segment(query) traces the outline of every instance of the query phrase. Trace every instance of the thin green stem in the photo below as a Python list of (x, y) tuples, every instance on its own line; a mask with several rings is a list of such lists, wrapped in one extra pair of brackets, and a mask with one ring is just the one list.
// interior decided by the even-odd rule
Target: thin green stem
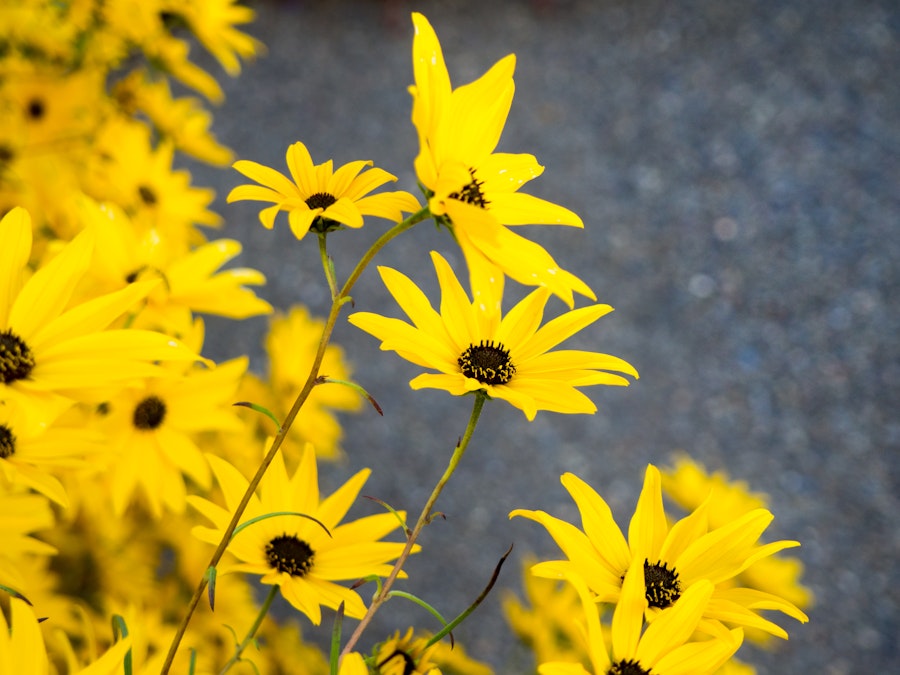
[(274, 599), (279, 589), (279, 585), (272, 585), (270, 590), (253, 624), (252, 624), (242, 642), (237, 646), (234, 654), (220, 671), (219, 675), (225, 675), (230, 669), (234, 665), (241, 661), (241, 654), (250, 644), (253, 640), (269, 610)]
[(475, 393), (475, 402), (464, 434), (455, 447), (447, 467), (432, 491), (407, 539), (406, 545), (394, 565), (389, 575), (385, 580), (380, 591), (374, 598), (365, 615), (355, 629), (341, 653), (342, 657), (351, 652), (375, 614), (388, 599), (390, 590), (408, 558), (422, 530), (430, 521), (433, 507), (446, 484), (455, 471), (471, 439), (487, 397), (486, 391), (480, 390)]
[[(251, 480), (207, 566), (215, 567), (223, 556), (245, 510), (269, 466), (286, 438), (299, 411), (318, 382), (319, 371), (338, 317), (343, 306), (349, 299), (349, 293), (365, 268), (388, 242), (427, 217), (429, 213), (426, 207), (396, 225), (380, 236), (363, 256), (345, 283), (339, 294), (333, 299), (307, 379), (284, 420), (269, 449)], [(194, 612), (199, 604), (209, 579), (204, 574), (189, 602), (185, 615), (174, 636), (160, 674), (167, 675), (174, 661), (175, 656)]]
[(332, 301), (337, 300), (338, 292), (336, 277), (333, 262), (328, 255), (326, 242), (327, 232), (318, 233), (318, 245), (320, 258), (329, 288)]

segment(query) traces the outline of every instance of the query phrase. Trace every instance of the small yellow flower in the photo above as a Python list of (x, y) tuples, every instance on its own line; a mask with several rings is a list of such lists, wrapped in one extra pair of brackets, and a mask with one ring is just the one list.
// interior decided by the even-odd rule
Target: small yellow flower
[[(219, 565), (220, 573), (243, 572), (260, 576), (263, 584), (278, 585), (284, 598), (317, 625), (321, 622), (321, 606), (336, 609), (343, 602), (346, 616), (361, 619), (367, 609), (358, 593), (335, 582), (360, 579), (372, 575), (387, 576), (393, 566), (388, 562), (400, 556), (405, 544), (379, 541), (399, 526), (398, 517), (387, 512), (341, 524), (342, 520), (356, 499), (370, 472), (367, 468), (358, 472), (330, 496), (320, 501), (314, 448), (307, 444), (295, 473), (289, 476), (280, 452), (276, 454), (260, 485), (259, 495), (251, 498), (241, 522), (278, 512), (300, 513), (306, 516), (284, 515), (266, 518), (250, 524), (235, 536), (227, 549), (238, 561)], [(197, 527), (192, 531), (201, 541), (218, 543), (249, 483), (233, 466), (215, 456), (207, 455), (224, 495), (227, 509), (194, 495), (187, 501), (213, 523), (213, 528)]]
[(507, 229), (506, 225), (548, 224), (584, 227), (581, 218), (566, 208), (518, 191), (527, 182), (542, 174), (543, 168), (531, 154), (495, 153), (513, 99), (515, 56), (509, 54), (479, 79), (465, 86), (452, 89), (439, 40), (425, 16), (413, 12), (415, 31), (413, 46), (414, 86), (410, 88), (413, 98), (412, 120), (418, 132), (420, 149), (415, 161), (416, 172), (429, 197), (429, 207), (432, 214), (445, 217), (471, 268), (491, 264), (523, 285), (546, 287), (573, 307), (573, 291), (595, 300), (596, 296), (584, 282), (561, 268), (543, 247)]
[(227, 199), (228, 203), (244, 200), (271, 202), (275, 204), (260, 211), (260, 222), (268, 229), (272, 229), (277, 213), (287, 211), (291, 229), (297, 239), (302, 239), (310, 229), (323, 231), (339, 225), (355, 228), (362, 228), (364, 215), (374, 216), (397, 222), (401, 221), (403, 212), (413, 212), (419, 209), (418, 201), (408, 192), (385, 192), (374, 195), (367, 194), (388, 182), (396, 181), (396, 177), (379, 168), (363, 169), (372, 166), (372, 162), (359, 160), (342, 166), (335, 171), (331, 160), (315, 166), (309, 152), (303, 142), (297, 142), (288, 147), (286, 157), (290, 178), (273, 169), (249, 160), (240, 160), (233, 165), (235, 169), (260, 185), (242, 185), (233, 189)]
[(502, 294), (502, 282), (497, 282), (489, 289), (483, 287), (474, 303), (470, 300), (446, 260), (435, 252), (431, 252), (442, 293), (440, 312), (434, 310), (422, 291), (407, 277), (393, 269), (379, 266), (382, 280), (414, 325), (368, 312), (353, 313), (348, 321), (382, 341), (381, 349), (396, 351), (403, 359), (440, 372), (421, 374), (410, 382), (412, 389), (435, 388), (457, 395), (483, 390), (491, 397), (501, 399), (522, 410), (531, 421), (539, 410), (567, 413), (594, 413), (597, 407), (577, 388), (592, 385), (629, 385), (627, 378), (606, 371), (622, 372), (637, 377), (636, 369), (618, 357), (581, 350), (552, 350), (560, 343), (612, 310), (608, 305), (594, 305), (571, 311), (541, 326), (545, 306), (550, 296), (549, 290), (540, 288), (533, 291), (501, 318), (499, 298)]

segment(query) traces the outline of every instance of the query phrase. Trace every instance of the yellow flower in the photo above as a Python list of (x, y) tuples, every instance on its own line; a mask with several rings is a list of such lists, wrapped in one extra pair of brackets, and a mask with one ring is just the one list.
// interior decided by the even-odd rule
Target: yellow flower
[(634, 564), (626, 571), (621, 597), (614, 611), (611, 629), (611, 649), (609, 649), (602, 633), (598, 608), (583, 579), (568, 577), (580, 595), (586, 622), (585, 631), (592, 669), (587, 671), (581, 663), (552, 662), (541, 664), (537, 670), (541, 675), (621, 675), (709, 675), (730, 658), (741, 645), (743, 637), (741, 629), (714, 631), (711, 638), (700, 642), (690, 641), (702, 618), (713, 591), (713, 585), (705, 580), (694, 585), (644, 629), (644, 617), (647, 601), (644, 595), (642, 565)]
[(265, 284), (265, 276), (257, 270), (241, 267), (220, 268), (243, 251), (239, 241), (220, 238), (185, 251), (182, 240), (174, 240), (163, 231), (136, 227), (120, 209), (112, 204), (97, 205), (86, 200), (82, 205), (83, 218), (96, 232), (103, 245), (95, 253), (95, 259), (89, 275), (104, 292), (120, 289), (138, 280), (162, 280), (147, 298), (146, 303), (131, 325), (159, 330), (172, 335), (181, 335), (190, 332), (194, 312), (240, 319), (272, 312), (271, 305), (257, 296), (248, 286)]
[(263, 45), (250, 36), (238, 30), (234, 26), (251, 22), (255, 15), (253, 10), (245, 6), (235, 5), (235, 0), (193, 0), (187, 3), (177, 0), (167, 0), (164, 4), (165, 11), (184, 17), (191, 30), (205, 47), (211, 52), (230, 76), (237, 76), (241, 71), (239, 57), (246, 60), (263, 49)]
[[(713, 529), (721, 527), (755, 509), (768, 507), (768, 495), (752, 492), (745, 481), (732, 480), (723, 472), (710, 473), (701, 465), (683, 453), (676, 456), (674, 466), (661, 472), (661, 489), (682, 508), (688, 511), (698, 508), (709, 494), (717, 507), (709, 512), (709, 526)], [(808, 608), (814, 600), (811, 590), (799, 582), (804, 570), (802, 562), (796, 557), (779, 555), (763, 558), (737, 575), (734, 581), (736, 585), (760, 590), (785, 599), (802, 609)], [(749, 640), (764, 644), (768, 642), (769, 634), (754, 630), (748, 630), (746, 635)]]
[[(259, 495), (253, 496), (242, 518), (242, 523), (267, 514), (282, 512), (300, 513), (306, 516), (281, 515), (260, 520), (249, 525), (234, 536), (227, 550), (237, 558), (238, 562), (220, 565), (219, 573), (240, 572), (259, 575), (263, 584), (278, 585), (284, 598), (317, 625), (321, 622), (321, 605), (335, 609), (343, 602), (347, 617), (361, 618), (367, 609), (357, 592), (334, 582), (359, 579), (370, 575), (387, 576), (392, 567), (388, 562), (399, 556), (405, 544), (378, 541), (399, 526), (396, 516), (388, 513), (364, 517), (348, 523), (340, 524), (370, 473), (368, 469), (359, 471), (334, 493), (320, 502), (315, 451), (307, 444), (295, 473), (289, 477), (280, 452), (276, 454), (260, 485)], [(225, 498), (227, 509), (199, 497), (189, 496), (187, 501), (212, 522), (215, 528), (197, 527), (192, 531), (199, 539), (212, 544), (218, 543), (249, 482), (231, 465), (215, 456), (207, 455)]]
[(94, 160), (89, 168), (86, 192), (99, 201), (111, 201), (121, 206), (140, 228), (157, 228), (174, 241), (196, 242), (204, 239), (193, 226), (198, 225), (216, 227), (221, 225), (221, 217), (208, 209), (215, 196), (213, 190), (191, 186), (191, 174), (186, 170), (173, 169), (175, 146), (171, 140), (165, 140), (154, 146), (149, 128), (141, 122), (120, 118), (108, 121), (96, 142), (97, 148)]
[(745, 587), (735, 587), (731, 580), (756, 562), (786, 548), (800, 546), (796, 541), (779, 541), (758, 546), (757, 541), (774, 517), (768, 510), (756, 509), (717, 528), (710, 528), (707, 515), (717, 507), (710, 498), (690, 514), (670, 527), (663, 509), (659, 472), (654, 465), (648, 465), (643, 488), (630, 524), (627, 542), (614, 520), (609, 506), (589, 485), (571, 473), (564, 474), (561, 480), (579, 508), (584, 531), (565, 521), (553, 517), (542, 511), (514, 510), (509, 517), (522, 516), (542, 524), (567, 556), (567, 560), (542, 562), (532, 568), (534, 573), (553, 578), (578, 576), (584, 580), (600, 602), (618, 602), (622, 592), (622, 579), (631, 565), (643, 566), (649, 621), (697, 584), (711, 582), (714, 586), (712, 597), (704, 612), (704, 619), (757, 628), (786, 639), (788, 635), (782, 628), (758, 614), (759, 609), (776, 609), (804, 623), (808, 620), (805, 614), (787, 600), (772, 594)]
[(409, 382), (412, 389), (437, 388), (458, 396), (483, 389), (490, 397), (502, 399), (522, 410), (531, 421), (539, 410), (567, 413), (593, 413), (597, 408), (577, 387), (593, 385), (628, 385), (628, 379), (605, 371), (623, 372), (637, 377), (637, 372), (630, 364), (614, 356), (579, 350), (550, 350), (612, 310), (608, 305), (593, 305), (568, 312), (540, 327), (544, 309), (551, 293), (543, 288), (534, 290), (501, 319), (499, 298), (502, 293), (502, 282), (497, 282), (487, 291), (483, 289), (475, 303), (470, 300), (447, 262), (436, 252), (431, 253), (442, 293), (440, 312), (435, 311), (422, 291), (407, 277), (393, 269), (378, 267), (384, 283), (414, 325), (401, 320), (364, 312), (352, 314), (348, 321), (382, 341), (381, 350), (394, 350), (402, 357), (418, 365), (440, 371), (420, 375)]
[(163, 507), (178, 514), (184, 510), (186, 489), (182, 473), (204, 488), (210, 485), (209, 469), (195, 438), (199, 432), (215, 430), (242, 431), (242, 423), (231, 406), (241, 378), (248, 365), (246, 356), (220, 364), (214, 369), (193, 369), (183, 376), (148, 380), (144, 386), (124, 388), (114, 399), (104, 404), (104, 413), (100, 425), (107, 433), (112, 456), (107, 470), (114, 514), (120, 516), (139, 490), (157, 519), (163, 515)]
[(91, 263), (94, 240), (94, 232), (86, 229), (26, 281), (25, 274), (32, 241), (31, 220), (26, 210), (15, 208), (0, 220), (0, 400), (16, 400), (30, 421), (46, 422), (70, 404), (67, 399), (96, 399), (97, 392), (131, 379), (164, 374), (152, 361), (193, 360), (200, 358), (174, 339), (159, 333), (141, 330), (104, 330), (115, 320), (142, 300), (159, 281), (138, 282), (118, 291), (69, 307), (73, 290)]
[(210, 130), (213, 119), (211, 113), (203, 107), (202, 101), (194, 97), (173, 97), (168, 80), (161, 77), (153, 80), (146, 70), (136, 70), (115, 84), (111, 93), (127, 115), (131, 116), (139, 111), (145, 114), (162, 137), (171, 139), (177, 149), (205, 162), (219, 166), (229, 165), (233, 159), (232, 151), (218, 142)]
[(420, 636), (413, 638), (413, 629), (409, 628), (402, 637), (398, 631), (391, 637), (378, 646), (374, 660), (374, 672), (378, 675), (441, 675), (440, 669), (432, 662), (431, 657), (437, 645), (426, 646), (428, 638)]
[(545, 286), (573, 307), (573, 290), (596, 301), (596, 296), (586, 284), (560, 267), (541, 246), (507, 229), (506, 225), (549, 224), (583, 227), (582, 219), (566, 208), (518, 191), (525, 183), (541, 174), (544, 169), (531, 154), (495, 153), (513, 99), (515, 58), (512, 54), (495, 64), (484, 76), (465, 86), (453, 90), (436, 33), (423, 15), (414, 12), (413, 61), (415, 84), (410, 90), (413, 96), (412, 120), (418, 132), (420, 148), (415, 164), (418, 178), (427, 191), (430, 211), (436, 216), (445, 216), (470, 266), (494, 264), (505, 274), (523, 284)]
[(391, 181), (396, 181), (396, 177), (379, 168), (373, 168), (360, 174), (366, 166), (373, 166), (371, 161), (355, 161), (334, 170), (332, 160), (314, 166), (309, 152), (303, 142), (297, 142), (288, 147), (286, 161), (291, 175), (290, 179), (276, 170), (248, 160), (239, 160), (233, 165), (236, 170), (261, 185), (242, 185), (233, 189), (227, 197), (228, 203), (244, 200), (271, 202), (275, 204), (260, 211), (260, 222), (268, 229), (272, 229), (277, 213), (287, 211), (291, 229), (297, 239), (302, 239), (310, 229), (324, 231), (340, 225), (355, 228), (362, 228), (364, 215), (374, 216), (398, 222), (402, 219), (402, 212), (413, 212), (419, 209), (419, 204), (411, 194), (401, 191), (367, 195), (373, 190)]

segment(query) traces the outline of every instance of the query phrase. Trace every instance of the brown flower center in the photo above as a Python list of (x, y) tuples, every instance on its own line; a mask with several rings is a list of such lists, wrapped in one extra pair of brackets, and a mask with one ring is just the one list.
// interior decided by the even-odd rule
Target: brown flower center
[(483, 182), (477, 179), (474, 169), (470, 168), (469, 170), (472, 180), (460, 190), (449, 195), (449, 197), (477, 206), (481, 208), (486, 208), (490, 202), (486, 199), (482, 190)]
[(482, 341), (477, 345), (470, 345), (458, 359), (458, 365), (465, 376), (475, 379), (483, 384), (494, 385), (506, 384), (510, 381), (517, 370), (511, 360), (509, 351), (499, 342), (495, 345), (493, 341)]
[(16, 437), (6, 425), (0, 425), (0, 458), (6, 459), (15, 453)]
[(652, 675), (651, 670), (643, 668), (638, 661), (632, 660), (622, 660), (612, 664), (607, 672), (607, 675)]
[(17, 335), (8, 329), (0, 333), (0, 380), (5, 384), (9, 384), (15, 381), (27, 378), (35, 366), (34, 357), (30, 347)]
[(293, 535), (283, 534), (272, 539), (266, 544), (265, 552), (269, 565), (280, 572), (285, 572), (292, 576), (304, 577), (312, 567), (314, 556), (314, 552), (308, 543)]
[(667, 569), (667, 563), (661, 562), (651, 565), (647, 559), (644, 563), (644, 571), (646, 595), (649, 606), (664, 609), (677, 601), (681, 593), (681, 586), (676, 569)]
[(135, 428), (144, 431), (150, 431), (154, 430), (160, 426), (164, 420), (166, 413), (166, 405), (159, 397), (152, 395), (144, 399), (135, 407), (133, 415), (133, 424)]

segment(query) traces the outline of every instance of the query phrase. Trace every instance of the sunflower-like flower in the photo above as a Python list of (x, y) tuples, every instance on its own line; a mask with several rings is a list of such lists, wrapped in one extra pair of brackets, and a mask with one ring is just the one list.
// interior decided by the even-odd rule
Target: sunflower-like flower
[(298, 241), (311, 229), (325, 231), (341, 225), (353, 228), (362, 228), (364, 215), (374, 216), (397, 222), (401, 221), (403, 212), (414, 212), (420, 208), (418, 201), (409, 192), (399, 191), (368, 195), (371, 191), (389, 182), (397, 180), (395, 176), (379, 168), (362, 169), (373, 166), (371, 161), (358, 160), (342, 166), (335, 171), (331, 160), (315, 166), (306, 145), (298, 141), (287, 148), (286, 159), (291, 179), (273, 169), (249, 160), (241, 160), (234, 163), (235, 169), (260, 185), (242, 185), (233, 189), (227, 197), (228, 203), (244, 200), (272, 202), (273, 206), (264, 209), (259, 213), (260, 222), (268, 229), (272, 229), (277, 213), (287, 211), (290, 227)]
[(661, 612), (654, 622), (645, 627), (644, 617), (647, 604), (643, 587), (643, 570), (641, 564), (632, 564), (625, 574), (621, 597), (613, 613), (609, 648), (602, 633), (599, 610), (584, 581), (577, 577), (569, 577), (579, 594), (584, 612), (586, 645), (591, 664), (590, 672), (581, 663), (561, 662), (542, 663), (538, 668), (540, 675), (618, 675), (711, 675), (735, 653), (742, 643), (743, 635), (741, 628), (727, 630), (721, 627), (708, 638), (701, 641), (692, 641), (713, 592), (713, 584), (705, 580), (692, 586), (673, 604)]
[(475, 302), (471, 301), (446, 260), (437, 253), (431, 253), (442, 294), (440, 312), (435, 310), (421, 290), (406, 276), (392, 268), (378, 267), (382, 280), (413, 324), (367, 312), (352, 313), (348, 321), (382, 341), (381, 350), (393, 350), (408, 361), (440, 372), (420, 374), (409, 383), (413, 389), (430, 388), (443, 389), (456, 396), (481, 390), (522, 410), (531, 421), (539, 410), (567, 413), (594, 413), (597, 407), (577, 388), (590, 385), (629, 385), (627, 379), (608, 370), (638, 377), (635, 368), (618, 357), (581, 350), (550, 350), (612, 310), (608, 305), (594, 305), (570, 311), (540, 327), (550, 292), (545, 288), (535, 289), (501, 318), (502, 281), (480, 288)]
[(620, 602), (624, 574), (635, 563), (643, 567), (649, 621), (697, 584), (711, 582), (714, 586), (712, 596), (704, 611), (704, 620), (757, 628), (786, 639), (788, 634), (778, 625), (762, 617), (758, 610), (778, 610), (804, 623), (808, 617), (792, 603), (779, 596), (750, 588), (735, 586), (732, 579), (759, 561), (784, 549), (799, 546), (798, 542), (784, 540), (761, 545), (757, 542), (774, 517), (765, 509), (755, 509), (716, 528), (709, 527), (709, 514), (717, 508), (715, 502), (708, 498), (693, 512), (670, 527), (663, 506), (658, 468), (648, 464), (643, 488), (630, 523), (627, 542), (614, 520), (609, 506), (587, 483), (570, 473), (563, 474), (561, 481), (575, 501), (582, 518), (583, 531), (542, 511), (516, 509), (509, 515), (525, 517), (542, 524), (567, 556), (567, 560), (542, 562), (531, 568), (534, 573), (555, 578), (576, 576), (584, 579), (598, 602)]
[(30, 423), (51, 420), (70, 404), (69, 399), (89, 399), (99, 391), (132, 379), (164, 374), (153, 361), (194, 360), (200, 357), (175, 340), (160, 333), (141, 330), (105, 330), (110, 324), (141, 301), (159, 281), (137, 282), (125, 288), (70, 307), (73, 290), (90, 266), (94, 242), (94, 231), (86, 230), (62, 248), (58, 254), (25, 281), (25, 274), (32, 243), (31, 218), (24, 209), (15, 208), (0, 220), (0, 400), (15, 400)]
[[(396, 515), (388, 513), (372, 515), (348, 523), (340, 524), (371, 472), (367, 469), (359, 471), (331, 495), (320, 501), (315, 450), (307, 443), (295, 474), (289, 476), (281, 454), (277, 453), (261, 482), (259, 494), (252, 497), (241, 519), (242, 523), (264, 515), (286, 512), (303, 515), (276, 515), (250, 524), (235, 535), (227, 550), (237, 558), (238, 562), (219, 565), (220, 573), (241, 572), (259, 575), (263, 584), (278, 585), (284, 598), (317, 625), (321, 622), (321, 605), (335, 609), (342, 603), (347, 617), (362, 618), (367, 609), (357, 592), (334, 582), (360, 579), (371, 575), (388, 576), (392, 567), (388, 562), (398, 557), (405, 544), (379, 541), (400, 525)], [(201, 540), (214, 544), (218, 543), (248, 485), (246, 478), (231, 465), (218, 457), (207, 455), (225, 498), (227, 509), (194, 495), (187, 501), (213, 523), (214, 528), (196, 527), (192, 532)]]
[(545, 286), (573, 307), (573, 291), (595, 300), (596, 296), (584, 282), (561, 268), (543, 247), (507, 229), (506, 225), (551, 224), (584, 227), (581, 218), (566, 208), (518, 191), (523, 185), (544, 171), (531, 154), (495, 153), (513, 99), (515, 56), (510, 55), (501, 60), (479, 79), (465, 86), (452, 89), (439, 40), (425, 16), (414, 12), (413, 62), (415, 85), (410, 88), (413, 97), (412, 120), (418, 132), (420, 149), (415, 161), (416, 172), (429, 197), (429, 209), (436, 216), (445, 216), (470, 266), (492, 263), (508, 276), (523, 284)]

